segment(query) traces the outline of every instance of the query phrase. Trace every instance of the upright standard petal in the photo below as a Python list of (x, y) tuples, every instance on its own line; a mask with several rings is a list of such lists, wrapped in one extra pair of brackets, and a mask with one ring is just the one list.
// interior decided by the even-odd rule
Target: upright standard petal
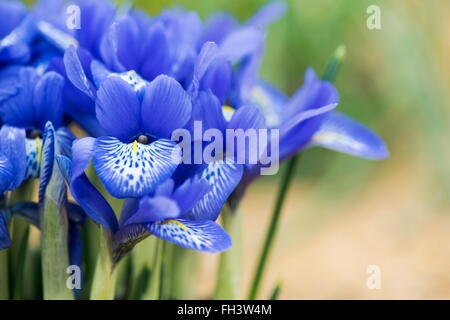
[[(70, 80), (75, 87), (84, 93), (94, 101), (96, 96), (96, 91), (94, 86), (85, 73), (82, 63), (76, 49), (72, 45), (65, 51), (63, 60), (65, 68), (65, 71), (69, 80)], [(84, 54), (85, 64), (89, 64), (88, 58), (87, 54)]]
[[(96, 110), (97, 118), (99, 122), (109, 135), (119, 138), (122, 142), (129, 142), (131, 138), (140, 132), (140, 103), (136, 94), (132, 87), (125, 81), (118, 77), (110, 77), (104, 81), (97, 93)], [(151, 114), (152, 118), (156, 114)]]
[(1, 154), (8, 158), (14, 170), (14, 178), (10, 185), (9, 184), (8, 190), (12, 190), (18, 187), (22, 182), (25, 176), (26, 170), (26, 162), (25, 133), (25, 129), (13, 127), (4, 124), (0, 130), (0, 154)]
[(209, 220), (200, 220), (179, 219), (175, 220), (167, 220), (161, 223), (145, 224), (145, 228), (152, 234), (164, 240), (169, 241), (185, 248), (204, 252), (213, 253), (223, 252), (231, 246), (231, 238), (221, 226), (214, 222)]
[(61, 125), (63, 110), (62, 92), (64, 84), (64, 78), (55, 72), (50, 71), (44, 74), (34, 88), (34, 103), (36, 115), (35, 123), (36, 127), (41, 129), (44, 128), (47, 121), (51, 122), (56, 129)]
[(95, 138), (86, 138), (78, 139), (74, 141), (72, 150), (73, 154), (72, 171), (72, 179), (70, 185), (70, 190), (72, 195), (75, 199), (83, 208), (90, 217), (95, 221), (115, 233), (118, 228), (118, 223), (114, 212), (108, 203), (88, 179), (84, 171), (90, 163), (94, 153)]
[(283, 1), (272, 1), (259, 9), (251, 18), (247, 20), (246, 24), (254, 26), (263, 28), (274, 22), (284, 15), (286, 11), (286, 3)]
[(2, 122), (13, 126), (24, 127), (30, 127), (34, 125), (36, 116), (35, 113), (33, 101), (34, 93), (34, 88), (39, 80), (39, 76), (34, 68), (30, 67), (20, 67), (15, 70), (17, 82), (20, 86), (16, 94), (0, 101), (0, 115)]
[(183, 128), (191, 116), (192, 106), (189, 96), (180, 84), (174, 79), (165, 75), (161, 75), (146, 86), (145, 93), (142, 105), (142, 127), (145, 132), (156, 137), (169, 138), (175, 129)]
[(125, 144), (112, 137), (100, 137), (95, 143), (94, 166), (98, 174), (100, 179), (110, 194), (117, 198), (138, 197), (148, 195), (155, 190), (158, 185), (170, 177), (180, 162), (180, 151), (178, 146), (173, 142), (169, 140), (163, 139), (158, 140), (148, 145), (141, 144), (136, 141), (133, 143)]
[(359, 157), (369, 159), (383, 159), (389, 156), (389, 152), (384, 142), (380, 137), (358, 122), (338, 112), (331, 112), (322, 123), (319, 130), (314, 135), (311, 141), (311, 145), (315, 145), (345, 153)]

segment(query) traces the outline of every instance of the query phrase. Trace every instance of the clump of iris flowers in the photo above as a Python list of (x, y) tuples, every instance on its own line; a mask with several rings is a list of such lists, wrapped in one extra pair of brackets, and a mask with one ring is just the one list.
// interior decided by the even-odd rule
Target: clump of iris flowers
[[(320, 79), (311, 68), (306, 71), (304, 83), (291, 98), (258, 77), (265, 44), (265, 28), (284, 14), (287, 5), (281, 1), (270, 2), (242, 24), (227, 13), (216, 13), (203, 22), (197, 13), (180, 8), (168, 9), (153, 17), (130, 6), (119, 7), (106, 0), (77, 0), (70, 4), (79, 9), (81, 28), (68, 28), (67, 4), (61, 0), (40, 0), (29, 11), (21, 2), (0, 0), (0, 77), (0, 266), (9, 266), (9, 255), (20, 245), (23, 252), (27, 251), (28, 233), (19, 228), (21, 219), (41, 229), (43, 297), (47, 299), (71, 299), (82, 294), (93, 299), (113, 299), (120, 279), (118, 275), (122, 261), (138, 261), (132, 251), (140, 241), (148, 257), (154, 257), (150, 270), (142, 267), (142, 273), (132, 275), (132, 282), (145, 278), (144, 289), (133, 293), (138, 298), (161, 298), (163, 266), (177, 270), (191, 250), (221, 254), (215, 298), (236, 298), (239, 291), (239, 259), (240, 235), (239, 204), (248, 185), (256, 179), (266, 164), (258, 157), (255, 163), (239, 163), (233, 153), (229, 153), (224, 142), (209, 163), (182, 162), (193, 158), (180, 145), (189, 145), (203, 152), (211, 147), (211, 141), (195, 138), (196, 123), (223, 136), (229, 130), (276, 130), (279, 134), (279, 142), (267, 138), (263, 145), (269, 150), (278, 147), (279, 160), (295, 164), (298, 154), (309, 147), (319, 146), (370, 159), (383, 159), (389, 154), (381, 138), (360, 124), (335, 110), (340, 102), (330, 74)], [(16, 283), (0, 287), (0, 298), (22, 296), (23, 256), (16, 265)], [(274, 226), (268, 233), (249, 298), (255, 298), (274, 233)], [(168, 252), (142, 241), (148, 238), (172, 243), (182, 249), (167, 263)], [(66, 270), (69, 265), (78, 267), (83, 276), (68, 287)], [(93, 242), (99, 242), (97, 261), (93, 264), (82, 253), (83, 248), (90, 250)], [(194, 137), (191, 141), (174, 141), (176, 130), (184, 130)], [(274, 215), (276, 225), (288, 182), (284, 183)], [(25, 185), (39, 178), (37, 194), (25, 192)], [(342, 48), (330, 63), (333, 76), (342, 58)], [(86, 215), (100, 228), (98, 234), (84, 225)], [(8, 283), (10, 270), (0, 273), (0, 283)], [(12, 243), (11, 229), (15, 240), (24, 234), (21, 244)], [(68, 189), (77, 204), (68, 201)], [(68, 128), (75, 128), (76, 137)]]

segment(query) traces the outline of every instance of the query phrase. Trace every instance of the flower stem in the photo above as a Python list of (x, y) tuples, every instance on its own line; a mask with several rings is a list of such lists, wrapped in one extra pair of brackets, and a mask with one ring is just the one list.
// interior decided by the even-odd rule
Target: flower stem
[(223, 223), (223, 226), (232, 238), (233, 244), (231, 248), (227, 251), (222, 253), (220, 257), (218, 273), (217, 277), (216, 290), (214, 295), (214, 299), (219, 300), (235, 300), (239, 298), (241, 286), (242, 258), (242, 219), (239, 210), (232, 211), (228, 204), (224, 204), (221, 215)]
[[(281, 185), (278, 194), (277, 200), (269, 227), (256, 269), (248, 297), (249, 300), (253, 300), (257, 298), (258, 292), (268, 256), (270, 252), (279, 222), (282, 206), (297, 166), (300, 157), (300, 153), (290, 159), (287, 164), (287, 169), (282, 179)], [(340, 66), (346, 55), (346, 49), (344, 45), (340, 45), (335, 51), (329, 61), (326, 67), (322, 77), (323, 80), (332, 81), (334, 80), (338, 72)]]
[(14, 286), (13, 297), (14, 300), (22, 300), (22, 292), (24, 280), (24, 276), (25, 262), (28, 246), (29, 235), (30, 229), (29, 225), (27, 225), (23, 234), (20, 245), (18, 261), (15, 280)]
[(117, 274), (112, 261), (112, 232), (101, 226), (100, 229), (99, 251), (93, 278), (90, 299), (93, 300), (112, 300), (114, 299)]
[(266, 236), (260, 256), (256, 269), (248, 298), (250, 300), (256, 299), (266, 264), (267, 259), (271, 248), (273, 244), (273, 240), (278, 226), (281, 213), (282, 206), (286, 195), (292, 180), (293, 175), (297, 166), (300, 155), (296, 155), (288, 161), (286, 170), (282, 179), (281, 185), (279, 191), (276, 203)]
[(1, 269), (0, 276), (0, 300), (8, 300), (9, 298), (9, 275), (8, 254), (8, 250), (0, 250), (0, 271)]

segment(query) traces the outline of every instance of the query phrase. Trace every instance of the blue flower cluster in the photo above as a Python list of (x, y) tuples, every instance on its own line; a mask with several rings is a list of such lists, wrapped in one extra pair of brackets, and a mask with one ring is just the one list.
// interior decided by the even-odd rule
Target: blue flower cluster
[[(231, 247), (231, 240), (225, 230), (215, 222), (223, 206), (233, 193), (234, 202), (238, 202), (248, 184), (258, 176), (261, 164), (238, 164), (223, 157), (206, 164), (180, 164), (181, 155), (170, 135), (178, 128), (192, 130), (194, 121), (202, 121), (203, 126), (223, 131), (227, 129), (280, 129), (279, 154), (281, 162), (311, 146), (319, 146), (370, 159), (381, 159), (389, 155), (385, 145), (378, 136), (348, 117), (334, 111), (339, 102), (338, 92), (330, 82), (318, 79), (312, 68), (306, 71), (304, 84), (289, 98), (258, 76), (265, 43), (265, 27), (282, 15), (285, 9), (284, 2), (273, 2), (263, 7), (252, 17), (242, 24), (226, 13), (215, 14), (203, 22), (196, 13), (178, 9), (166, 10), (154, 17), (134, 8), (118, 8), (107, 0), (77, 0), (72, 3), (80, 9), (80, 28), (68, 28), (65, 2), (61, 0), (41, 0), (29, 11), (20, 2), (0, 1), (0, 114), (2, 126), (0, 132), (0, 192), (17, 188), (25, 180), (39, 177), (45, 127), (52, 126), (61, 147), (55, 158), (70, 184), (71, 194), (91, 219), (112, 232), (114, 252), (117, 261), (137, 243), (150, 234), (187, 248), (208, 252), (221, 252)], [(85, 171), (91, 163), (100, 180), (111, 196), (125, 200), (119, 220), (109, 204), (89, 179)], [(74, 121), (91, 136), (75, 140), (65, 126)], [(6, 229), (6, 215), (0, 214), (0, 249), (10, 245)]]

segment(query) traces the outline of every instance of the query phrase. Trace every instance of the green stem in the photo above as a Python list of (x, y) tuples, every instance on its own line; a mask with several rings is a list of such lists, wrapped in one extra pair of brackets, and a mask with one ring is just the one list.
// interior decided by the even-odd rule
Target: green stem
[(9, 298), (9, 276), (8, 269), (9, 271), (8, 258), (8, 251), (6, 250), (0, 250), (0, 300), (8, 300)]
[(218, 273), (217, 277), (216, 290), (214, 295), (214, 299), (219, 300), (235, 300), (239, 298), (241, 286), (242, 260), (242, 231), (241, 214), (238, 210), (232, 211), (226, 203), (222, 210), (221, 218), (222, 218), (224, 228), (230, 235), (233, 241), (232, 247), (227, 251), (222, 253), (220, 257)]
[(155, 300), (159, 299), (161, 290), (162, 275), (163, 255), (163, 249), (164, 243), (163, 245), (164, 240), (158, 239), (157, 246), (155, 252), (155, 257), (153, 261), (153, 266), (151, 272), (150, 278), (146, 290), (143, 295), (143, 300)]
[(22, 293), (24, 277), (25, 262), (28, 245), (30, 227), (27, 225), (22, 237), (20, 245), (18, 261), (15, 280), (14, 286), (13, 299), (16, 300), (22, 300)]
[(282, 206), (289, 187), (291, 183), (293, 175), (299, 159), (300, 155), (296, 155), (288, 161), (286, 170), (282, 179), (282, 180), (273, 214), (271, 219), (263, 246), (254, 275), (248, 299), (252, 300), (256, 299), (259, 288), (266, 264), (267, 259), (271, 248), (273, 244), (273, 240), (278, 226), (281, 213)]
[(90, 298), (92, 300), (112, 300), (114, 299), (117, 274), (112, 261), (112, 232), (101, 226), (100, 231), (99, 252), (94, 273)]

